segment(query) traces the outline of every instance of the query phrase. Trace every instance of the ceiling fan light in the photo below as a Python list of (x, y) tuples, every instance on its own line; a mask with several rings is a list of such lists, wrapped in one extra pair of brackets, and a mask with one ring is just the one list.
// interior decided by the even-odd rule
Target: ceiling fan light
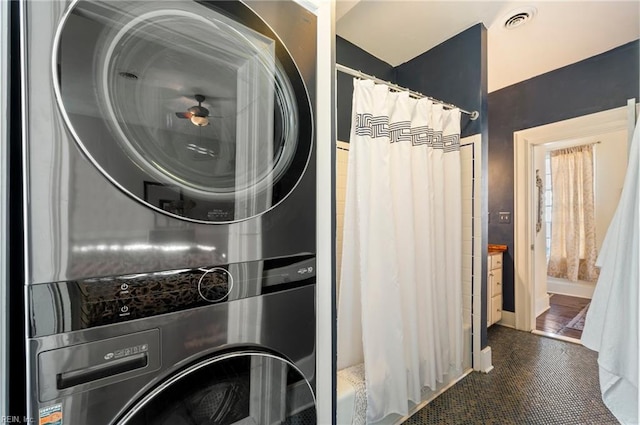
[(207, 126), (209, 123), (209, 121), (207, 117), (192, 115), (190, 119), (193, 124), (197, 126)]

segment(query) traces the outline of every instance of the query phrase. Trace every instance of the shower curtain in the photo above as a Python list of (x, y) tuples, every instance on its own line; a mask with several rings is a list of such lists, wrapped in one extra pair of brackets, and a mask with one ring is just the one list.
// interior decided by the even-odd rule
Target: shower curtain
[(601, 270), (586, 318), (581, 340), (586, 347), (599, 352), (598, 358), (600, 385), (603, 400), (605, 404), (622, 424), (637, 424), (639, 419), (638, 409), (639, 345), (639, 295), (638, 288), (640, 273), (640, 125), (636, 124), (629, 154), (629, 160), (622, 193), (617, 208), (607, 231), (597, 262)]
[(338, 314), (338, 369), (364, 363), (367, 398), (366, 423), (373, 423), (392, 413), (407, 415), (410, 401), (420, 403), (423, 386), (433, 389), (449, 375), (462, 373), (462, 309), (461, 274), (462, 218), (461, 214), (460, 113), (459, 109), (447, 110), (427, 99), (412, 99), (407, 92), (396, 93), (372, 81), (355, 79), (344, 222), (343, 251)]

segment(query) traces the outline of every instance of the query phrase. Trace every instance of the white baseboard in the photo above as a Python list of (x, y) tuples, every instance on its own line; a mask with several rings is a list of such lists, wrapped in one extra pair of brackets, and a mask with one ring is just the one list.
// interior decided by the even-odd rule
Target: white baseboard
[(502, 317), (500, 321), (496, 324), (503, 326), (515, 329), (516, 328), (515, 324), (516, 322), (515, 318), (515, 314), (514, 312), (502, 311)]
[(566, 342), (570, 342), (576, 344), (582, 345), (581, 340), (579, 339), (574, 338), (555, 334), (550, 332), (541, 331), (537, 330), (534, 330), (530, 333), (537, 335), (547, 337), (553, 339), (561, 340)]
[(492, 347), (488, 346), (481, 350), (481, 351), (477, 357), (478, 362), (474, 366), (474, 370), (479, 371), (485, 373), (489, 373), (493, 369), (492, 360), (492, 355), (491, 348)]
[(573, 282), (567, 280), (551, 277), (547, 277), (547, 292), (549, 293), (572, 296), (577, 297), (591, 299), (595, 288), (595, 283), (581, 281)]
[(535, 317), (537, 317), (541, 314), (548, 310), (550, 308), (549, 301), (549, 294), (546, 294), (542, 297), (540, 297), (536, 298), (535, 312)]

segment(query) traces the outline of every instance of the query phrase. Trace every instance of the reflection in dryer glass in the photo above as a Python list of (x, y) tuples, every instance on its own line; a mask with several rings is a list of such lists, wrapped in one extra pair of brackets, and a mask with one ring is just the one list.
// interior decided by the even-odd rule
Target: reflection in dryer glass
[[(256, 216), (272, 207), (293, 188), (305, 167), (310, 146), (298, 140), (304, 134), (299, 123), (308, 121), (298, 106), (297, 96), (307, 97), (293, 86), (300, 76), (285, 71), (278, 45), (279, 41), (271, 34), (259, 32), (227, 16), (223, 2), (204, 5), (190, 2), (76, 2), (63, 24), (56, 56), (55, 79), (61, 109), (75, 139), (91, 160), (115, 183), (134, 197), (169, 215), (209, 222), (228, 222)], [(163, 197), (148, 192), (149, 185), (164, 186)]]

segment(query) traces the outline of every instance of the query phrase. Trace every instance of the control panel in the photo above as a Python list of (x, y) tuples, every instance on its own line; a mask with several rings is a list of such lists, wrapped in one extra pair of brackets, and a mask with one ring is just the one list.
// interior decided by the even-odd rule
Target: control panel
[(31, 285), (31, 336), (41, 336), (105, 325), (219, 303), (286, 290), (291, 288), (315, 283), (315, 257), (310, 254), (292, 257), (179, 270), (173, 270), (122, 276), (113, 276), (43, 284)]

